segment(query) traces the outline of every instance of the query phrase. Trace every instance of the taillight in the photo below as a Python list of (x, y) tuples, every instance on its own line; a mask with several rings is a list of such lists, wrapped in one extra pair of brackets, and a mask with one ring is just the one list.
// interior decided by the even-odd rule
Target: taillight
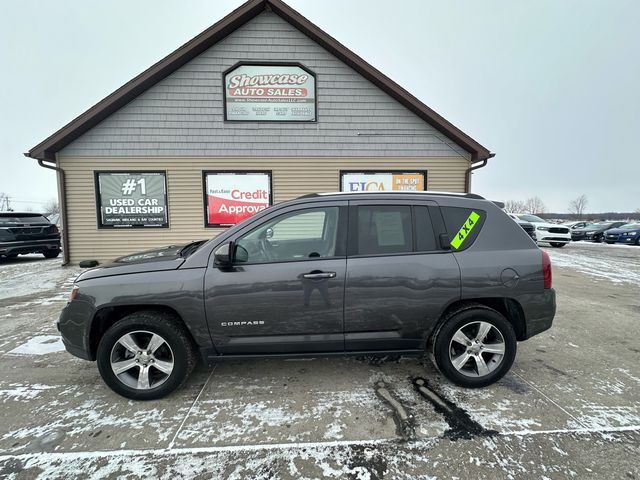
[(52, 224), (51, 227), (51, 233), (59, 233), (59, 229), (57, 225), (56, 224)]
[(549, 255), (545, 250), (541, 250), (542, 254), (542, 265), (544, 284), (544, 289), (548, 289), (552, 288), (552, 272), (551, 261)]

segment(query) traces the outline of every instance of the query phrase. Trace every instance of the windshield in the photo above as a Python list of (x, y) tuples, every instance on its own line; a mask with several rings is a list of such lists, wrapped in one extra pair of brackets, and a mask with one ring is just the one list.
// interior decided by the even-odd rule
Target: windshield
[(522, 220), (529, 222), (538, 223), (546, 223), (546, 221), (541, 218), (534, 215), (526, 214), (522, 214), (517, 216)]
[(607, 223), (609, 222), (605, 223), (595, 223), (591, 224), (584, 228), (592, 229), (595, 229), (608, 228), (612, 226), (612, 223)]
[(632, 223), (634, 224), (629, 224), (618, 227), (621, 229), (627, 230), (631, 230), (640, 229), (640, 223)]

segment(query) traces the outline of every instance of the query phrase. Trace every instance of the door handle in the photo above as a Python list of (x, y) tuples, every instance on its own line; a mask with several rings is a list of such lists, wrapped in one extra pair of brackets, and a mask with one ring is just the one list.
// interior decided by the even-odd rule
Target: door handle
[(312, 273), (303, 274), (303, 278), (308, 279), (324, 279), (335, 278), (336, 276), (336, 272), (310, 272)]

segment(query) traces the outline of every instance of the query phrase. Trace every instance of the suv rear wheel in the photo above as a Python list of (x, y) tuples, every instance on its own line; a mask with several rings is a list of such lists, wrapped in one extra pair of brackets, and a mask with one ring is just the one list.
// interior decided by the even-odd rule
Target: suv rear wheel
[(565, 246), (565, 243), (555, 242), (551, 242), (550, 245), (555, 248), (561, 248)]
[(194, 367), (196, 359), (194, 349), (184, 328), (174, 316), (162, 312), (140, 311), (126, 316), (109, 328), (100, 341), (97, 352), (97, 362), (100, 373), (106, 384), (115, 392), (127, 398), (138, 400), (149, 400), (164, 397), (184, 384)]
[(458, 385), (469, 388), (478, 388), (492, 384), (504, 376), (512, 366), (516, 354), (517, 342), (513, 327), (505, 317), (495, 310), (478, 305), (465, 307), (451, 313), (436, 332), (433, 344), (433, 355), (436, 365), (446, 378)]

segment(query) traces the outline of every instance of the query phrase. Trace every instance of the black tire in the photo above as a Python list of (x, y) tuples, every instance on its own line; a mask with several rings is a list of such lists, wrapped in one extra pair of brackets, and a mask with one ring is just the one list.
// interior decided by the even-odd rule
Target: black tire
[(54, 258), (58, 257), (61, 252), (61, 250), (60, 249), (56, 249), (54, 250), (49, 250), (42, 252), (45, 258)]
[(613, 241), (606, 241), (607, 244), (614, 244), (617, 242)]
[(14, 259), (18, 257), (18, 254), (16, 253), (11, 253), (13, 254), (8, 254), (6, 257), (9, 259)]
[(604, 239), (604, 235), (596, 235), (595, 237), (594, 235), (593, 241), (596, 243), (602, 243)]
[(555, 242), (551, 242), (550, 245), (555, 248), (561, 248), (565, 246), (567, 244), (563, 243)]
[[(513, 327), (507, 319), (497, 311), (479, 304), (467, 304), (449, 314), (434, 334), (432, 345), (433, 360), (440, 371), (447, 379), (457, 385), (468, 388), (480, 388), (493, 384), (504, 376), (510, 369), (515, 359), (517, 347), (517, 341)], [(504, 354), (494, 370), (483, 376), (469, 376), (462, 373), (454, 367), (451, 359), (450, 352), (453, 337), (459, 329), (479, 321), (488, 323), (500, 333), (504, 342)], [(489, 364), (494, 355), (490, 353)], [(484, 358), (487, 354), (481, 354)]]
[[(100, 340), (97, 351), (97, 362), (99, 371), (105, 383), (115, 392), (124, 397), (135, 400), (149, 400), (162, 398), (182, 386), (188, 378), (196, 364), (196, 356), (195, 349), (185, 328), (175, 316), (164, 312), (152, 311), (139, 311), (126, 316), (110, 327)], [(114, 372), (111, 365), (111, 359), (116, 343), (126, 334), (139, 331), (144, 331), (160, 335), (170, 349), (173, 361), (173, 369), (166, 379), (158, 386), (147, 389), (138, 389), (125, 384)]]

